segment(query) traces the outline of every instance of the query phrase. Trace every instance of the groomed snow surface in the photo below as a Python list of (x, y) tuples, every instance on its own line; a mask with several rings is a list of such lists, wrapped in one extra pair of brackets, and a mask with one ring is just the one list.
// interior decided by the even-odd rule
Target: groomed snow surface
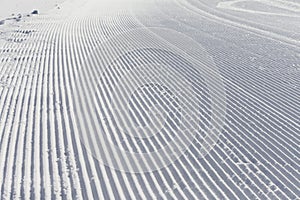
[[(41, 10), (38, 15), (22, 15), (22, 20), (9, 20), (0, 25), (0, 199), (231, 199), (300, 199), (300, 3), (296, 0), (139, 0), (68, 0), (57, 5), (51, 3), (49, 11)], [(28, 14), (35, 8), (32, 3), (28, 5)], [(11, 14), (7, 6), (7, 14)]]

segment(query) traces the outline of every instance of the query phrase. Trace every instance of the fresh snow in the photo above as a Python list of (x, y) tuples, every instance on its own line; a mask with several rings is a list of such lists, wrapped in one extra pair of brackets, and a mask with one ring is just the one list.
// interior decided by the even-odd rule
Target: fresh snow
[[(41, 2), (36, 0), (20, 1), (3, 1), (0, 6), (0, 20), (4, 18), (4, 24), (0, 25), (0, 199), (205, 199), (300, 199), (300, 100), (300, 3), (295, 0), (227, 0), (74, 0)], [(36, 15), (29, 15), (35, 9), (40, 12)], [(23, 17), (17, 20), (19, 12)]]

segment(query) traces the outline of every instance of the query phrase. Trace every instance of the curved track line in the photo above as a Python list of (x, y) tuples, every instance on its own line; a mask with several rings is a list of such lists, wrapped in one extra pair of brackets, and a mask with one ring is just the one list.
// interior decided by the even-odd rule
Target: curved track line
[[(292, 17), (300, 17), (300, 15), (293, 14), (277, 13), (271, 12), (257, 11), (249, 9), (242, 8), (236, 5), (235, 4), (243, 2), (247, 2), (250, 0), (233, 0), (235, 1), (230, 1), (222, 2), (218, 3), (217, 8), (227, 9), (236, 11), (245, 12), (256, 14), (271, 15), (277, 16)], [(298, 6), (298, 5), (294, 3), (288, 3), (288, 1), (278, 1), (260, 0), (255, 0), (255, 2), (261, 3), (267, 5), (290, 11), (296, 12), (300, 12), (300, 7), (298, 8), (294, 8)]]

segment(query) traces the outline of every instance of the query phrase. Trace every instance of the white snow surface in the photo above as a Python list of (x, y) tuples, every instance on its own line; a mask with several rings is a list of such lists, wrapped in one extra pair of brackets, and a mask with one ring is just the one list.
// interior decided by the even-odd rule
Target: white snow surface
[(41, 13), (43, 13), (59, 5), (65, 1), (63, 0), (1, 0), (0, 11), (0, 20), (10, 17), (14, 14), (15, 15), (22, 14), (27, 15), (25, 14), (30, 14), (33, 10), (37, 10)]
[[(14, 1), (2, 0), (0, 7), (0, 19), (6, 20), (0, 27), (0, 199), (231, 199), (300, 199), (300, 19), (298, 0), (227, 0), (80, 0), (52, 1), (22, 0)], [(12, 19), (12, 14), (22, 13), (21, 20)], [(41, 11), (38, 15), (27, 15), (34, 9)]]

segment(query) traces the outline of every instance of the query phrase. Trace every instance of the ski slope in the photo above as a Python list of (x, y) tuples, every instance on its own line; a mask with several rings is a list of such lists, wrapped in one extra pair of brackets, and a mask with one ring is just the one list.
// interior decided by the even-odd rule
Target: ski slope
[(35, 16), (24, 17), (20, 22), (11, 21), (0, 26), (0, 199), (250, 199), (300, 199), (300, 193), (300, 3), (296, 0), (231, 0), (225, 1), (213, 0), (68, 0), (60, 5), (60, 9), (53, 9)]

